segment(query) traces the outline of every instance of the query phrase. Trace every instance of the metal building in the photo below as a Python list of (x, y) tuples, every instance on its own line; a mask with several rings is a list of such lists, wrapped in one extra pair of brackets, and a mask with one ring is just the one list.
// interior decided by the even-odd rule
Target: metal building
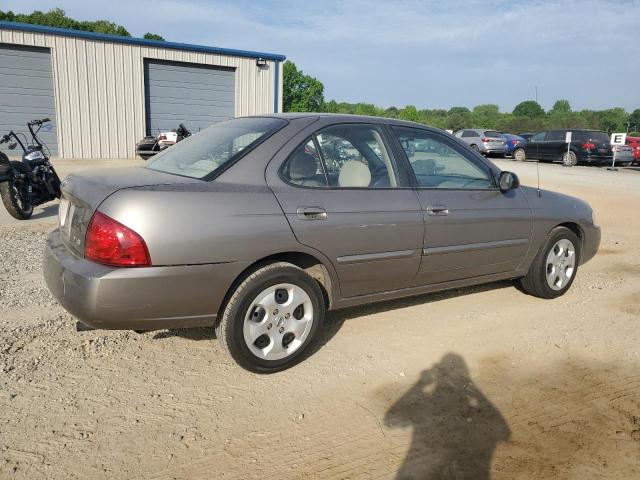
[(26, 131), (26, 120), (47, 117), (52, 119), (52, 129), (42, 135), (54, 155), (67, 158), (130, 158), (135, 156), (135, 143), (145, 135), (174, 127), (183, 122), (193, 133), (216, 122), (237, 116), (279, 112), (282, 104), (282, 55), (158, 41), (0, 21), (0, 134), (6, 133), (9, 129)]

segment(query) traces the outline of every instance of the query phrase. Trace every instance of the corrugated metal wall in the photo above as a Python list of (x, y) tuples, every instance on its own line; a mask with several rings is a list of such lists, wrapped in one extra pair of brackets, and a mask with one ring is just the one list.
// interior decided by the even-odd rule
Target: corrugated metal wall
[[(19, 31), (0, 28), (0, 43), (51, 47), (56, 104), (59, 156), (67, 158), (131, 158), (135, 156), (135, 143), (145, 135), (144, 67), (143, 62), (145, 58), (230, 67), (235, 69), (235, 115), (239, 116), (274, 112), (275, 64), (269, 59), (266, 68), (257, 68), (255, 59), (199, 52), (122, 44), (64, 36)], [(282, 103), (282, 75), (280, 75), (278, 93), (280, 110)]]

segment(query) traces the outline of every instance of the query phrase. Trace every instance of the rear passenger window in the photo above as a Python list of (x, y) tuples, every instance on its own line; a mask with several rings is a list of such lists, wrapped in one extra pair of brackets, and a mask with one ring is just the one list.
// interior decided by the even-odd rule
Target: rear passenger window
[(564, 142), (566, 137), (565, 132), (566, 131), (552, 131), (547, 133), (546, 141), (562, 141)]
[(319, 132), (297, 149), (286, 162), (282, 170), (282, 176), (288, 182), (296, 185), (310, 187), (375, 188), (393, 188), (398, 186), (396, 168), (385, 146), (381, 132), (374, 125), (350, 124), (342, 124), (329, 127)]

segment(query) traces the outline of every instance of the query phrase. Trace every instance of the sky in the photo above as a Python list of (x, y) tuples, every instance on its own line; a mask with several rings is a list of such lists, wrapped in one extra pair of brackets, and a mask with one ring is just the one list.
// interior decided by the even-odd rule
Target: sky
[(324, 82), (326, 100), (373, 103), (385, 107), (411, 104), (419, 108), (446, 108), (491, 103), (499, 105), (502, 111), (510, 111), (521, 101), (536, 98), (546, 110), (558, 99), (568, 99), (574, 110), (620, 107), (630, 111), (640, 107), (640, 0), (585, 0), (581, 1), (519, 0), (325, 0), (220, 1), (216, 0), (55, 0), (0, 0), (0, 9), (23, 13), (60, 7), (71, 17), (81, 20), (108, 19), (126, 27), (133, 36), (141, 36), (149, 30), (171, 41), (284, 54), (302, 70)]

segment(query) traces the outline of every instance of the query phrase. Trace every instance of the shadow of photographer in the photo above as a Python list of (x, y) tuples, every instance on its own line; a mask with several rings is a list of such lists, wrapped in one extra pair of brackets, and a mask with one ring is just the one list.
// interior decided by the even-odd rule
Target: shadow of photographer
[(456, 353), (446, 353), (439, 362), (429, 369), (423, 371), (418, 382), (390, 407), (385, 416), (385, 424), (389, 427), (414, 427), (410, 449), (397, 475), (397, 480), (473, 479), (478, 480), (488, 480), (490, 476), (491, 460), (498, 444), (509, 439), (510, 431), (505, 419), (472, 381), (464, 359)]

